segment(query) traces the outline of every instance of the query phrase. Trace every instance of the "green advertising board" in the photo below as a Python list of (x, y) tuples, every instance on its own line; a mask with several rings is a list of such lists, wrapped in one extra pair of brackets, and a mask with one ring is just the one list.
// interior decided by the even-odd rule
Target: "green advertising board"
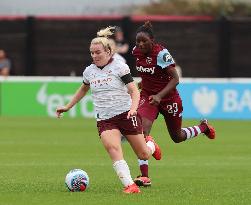
[[(55, 111), (58, 106), (62, 106), (68, 103), (82, 83), (82, 77), (12, 77), (4, 78), (0, 76), (0, 116), (44, 116), (55, 117)], [(186, 99), (183, 102), (184, 111), (182, 115), (184, 119), (194, 118), (223, 119), (250, 119), (251, 103), (251, 92), (250, 88), (251, 78), (241, 79), (196, 79), (182, 78), (181, 84), (178, 88), (182, 99)], [(73, 117), (84, 117), (93, 118), (95, 117), (93, 102), (90, 93), (89, 93), (68, 112), (63, 114), (64, 116)], [(139, 83), (139, 78), (135, 80)]]
[[(78, 88), (81, 84), (81, 80), (76, 82), (62, 82), (44, 81), (44, 82), (40, 80), (39, 82), (33, 81), (27, 81), (29, 82), (21, 81), (4, 81), (0, 82), (1, 111), (1, 116), (44, 116), (55, 117), (55, 111), (58, 106), (65, 105), (72, 97)], [(67, 113), (64, 114), (64, 116), (75, 117), (94, 117), (94, 111), (93, 102), (91, 97), (89, 93)]]

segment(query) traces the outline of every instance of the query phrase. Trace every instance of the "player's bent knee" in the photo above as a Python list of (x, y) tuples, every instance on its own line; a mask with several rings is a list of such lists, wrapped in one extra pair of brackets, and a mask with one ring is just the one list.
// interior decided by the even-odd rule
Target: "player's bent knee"
[(150, 156), (148, 152), (142, 152), (138, 153), (138, 158), (142, 160), (147, 160), (151, 157)]
[(110, 146), (106, 148), (108, 153), (113, 154), (115, 154), (119, 152), (119, 147), (114, 146)]

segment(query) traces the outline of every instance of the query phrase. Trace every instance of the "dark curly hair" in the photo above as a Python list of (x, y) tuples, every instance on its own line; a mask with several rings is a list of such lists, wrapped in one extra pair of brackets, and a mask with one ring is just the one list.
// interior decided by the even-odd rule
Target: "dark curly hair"
[(148, 34), (151, 39), (155, 38), (154, 37), (153, 27), (150, 21), (146, 21), (144, 24), (144, 25), (141, 26), (137, 29), (136, 34), (142, 32)]

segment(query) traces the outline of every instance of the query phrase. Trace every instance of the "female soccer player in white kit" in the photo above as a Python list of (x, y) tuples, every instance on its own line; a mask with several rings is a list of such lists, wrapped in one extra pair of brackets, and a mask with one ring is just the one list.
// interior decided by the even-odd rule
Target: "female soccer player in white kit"
[(138, 158), (145, 160), (150, 158), (151, 154), (158, 161), (161, 157), (161, 151), (159, 147), (153, 140), (145, 141), (140, 117), (137, 113), (137, 110), (140, 96), (137, 88), (130, 73), (130, 70), (127, 64), (112, 58), (112, 51), (108, 39), (104, 37), (97, 37), (92, 40), (90, 46), (90, 51), (93, 63), (84, 70), (83, 75), (83, 83), (77, 91), (71, 100), (67, 105), (57, 108), (56, 112), (58, 117), (60, 117), (61, 113), (66, 112), (85, 96), (90, 88), (96, 113), (98, 131), (102, 142), (105, 148), (113, 162), (113, 166), (124, 187), (123, 193), (139, 193), (140, 191), (137, 185), (133, 182), (127, 162), (124, 159), (121, 144), (121, 135), (125, 135), (127, 139)]

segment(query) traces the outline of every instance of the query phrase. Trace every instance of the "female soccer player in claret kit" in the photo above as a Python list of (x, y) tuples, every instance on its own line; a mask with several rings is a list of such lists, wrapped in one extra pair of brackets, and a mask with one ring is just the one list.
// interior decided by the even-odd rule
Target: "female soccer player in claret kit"
[[(148, 20), (145, 24), (139, 27), (136, 32), (136, 45), (133, 50), (132, 53), (136, 61), (136, 68), (142, 80), (140, 84), (141, 91), (138, 112), (142, 119), (143, 129), (146, 140), (151, 139), (150, 133), (153, 123), (157, 118), (159, 113), (163, 115), (170, 136), (175, 143), (179, 143), (188, 139), (193, 138), (202, 133), (206, 135), (210, 139), (215, 139), (215, 129), (209, 125), (206, 119), (202, 120), (199, 125), (190, 127), (182, 128), (182, 112), (183, 110), (182, 101), (176, 87), (179, 83), (179, 77), (175, 67), (175, 63), (173, 58), (167, 48), (155, 42), (153, 29), (151, 24)], [(134, 179), (134, 182), (139, 186), (151, 186), (151, 181), (148, 175), (148, 160), (138, 160), (140, 168), (141, 175)]]
[(142, 123), (137, 111), (140, 95), (131, 75), (128, 65), (119, 60), (114, 60), (112, 57), (112, 51), (109, 39), (105, 37), (97, 37), (92, 40), (90, 46), (90, 51), (93, 63), (84, 70), (83, 75), (83, 83), (77, 91), (69, 103), (65, 106), (57, 108), (56, 112), (58, 117), (60, 117), (61, 113), (66, 112), (70, 109), (85, 96), (90, 88), (96, 114), (97, 126), (101, 141), (103, 145), (113, 162), (113, 167), (124, 187), (123, 193), (139, 193), (140, 191), (139, 187), (133, 182), (127, 162), (124, 159), (121, 144), (121, 134), (125, 136), (138, 158), (146, 160), (152, 155), (158, 160), (161, 158), (161, 151), (158, 145), (150, 138), (146, 143), (143, 133)]

